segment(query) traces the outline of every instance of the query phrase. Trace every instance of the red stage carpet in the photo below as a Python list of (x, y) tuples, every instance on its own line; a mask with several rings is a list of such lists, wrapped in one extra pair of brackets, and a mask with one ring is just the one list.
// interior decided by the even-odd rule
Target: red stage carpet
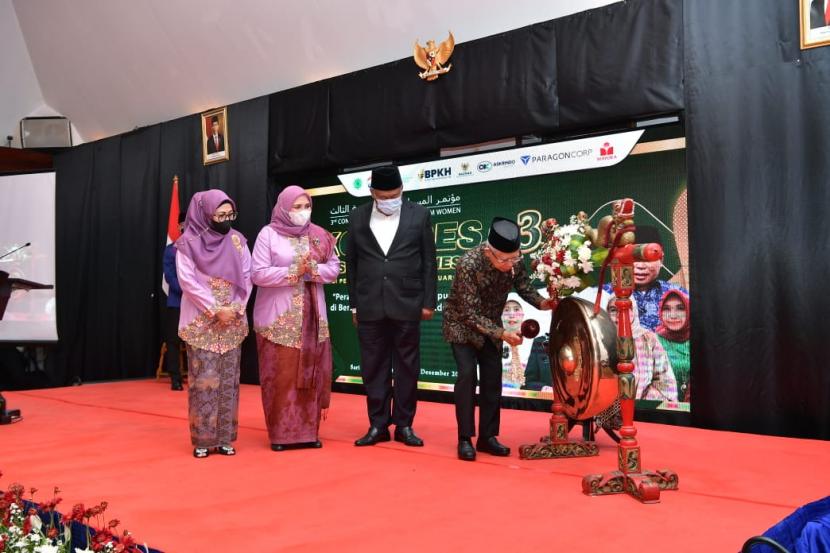
[(581, 476), (615, 468), (616, 449), (608, 437), (600, 438), (601, 456), (587, 459), (520, 461), (515, 455), (517, 445), (536, 441), (546, 430), (547, 414), (506, 410), (502, 411), (502, 440), (514, 448), (514, 457), (497, 458), (482, 454), (474, 464), (457, 461), (453, 405), (420, 403), (414, 429), (427, 442), (425, 448), (408, 448), (395, 442), (357, 449), (351, 443), (368, 428), (363, 396), (334, 394), (329, 420), (322, 425), (323, 449), (274, 453), (269, 449), (257, 386), (242, 386), (238, 456), (193, 459), (186, 421), (186, 393), (171, 392), (167, 382), (149, 380), (5, 393), (10, 408), (22, 408), (24, 421), (0, 428), (2, 488), (15, 481), (44, 490), (60, 486), (67, 510), (75, 502), (109, 501), (109, 516), (119, 518), (138, 538), (169, 553), (205, 551), (249, 552), (294, 551), (604, 551), (738, 551), (745, 538), (762, 532), (801, 505), (830, 493), (830, 443), (644, 424), (639, 425), (645, 469), (671, 468), (680, 475), (680, 491), (663, 493), (661, 504), (643, 506), (628, 496), (590, 497), (581, 494)]

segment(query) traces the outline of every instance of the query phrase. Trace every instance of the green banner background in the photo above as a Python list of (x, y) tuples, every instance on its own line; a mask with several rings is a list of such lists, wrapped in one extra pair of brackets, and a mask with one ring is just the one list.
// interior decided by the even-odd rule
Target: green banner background
[[(422, 368), (420, 383), (421, 388), (444, 389), (456, 379), (455, 365), (449, 346), (443, 341), (441, 333), (443, 299), (449, 291), (454, 273), (454, 263), (458, 256), (477, 245), (484, 239), (492, 216), (515, 218), (523, 230), (523, 249), (527, 254), (538, 249), (541, 239), (539, 224), (551, 216), (566, 224), (570, 216), (581, 210), (589, 215), (609, 201), (629, 196), (638, 202), (634, 223), (657, 227), (662, 236), (665, 252), (664, 265), (674, 273), (680, 265), (673, 235), (655, 221), (654, 216), (673, 229), (672, 213), (676, 201), (686, 187), (685, 149), (630, 156), (614, 167), (559, 174), (546, 175), (420, 191), (406, 191), (405, 198), (430, 207), (437, 248), (439, 308), (434, 319), (422, 324), (421, 352)], [(350, 381), (359, 376), (359, 350), (356, 332), (352, 324), (345, 281), (346, 262), (341, 261), (342, 272), (337, 282), (326, 287), (327, 302), (333, 352), (335, 379)], [(349, 210), (371, 199), (353, 197), (344, 192), (314, 197), (313, 221), (334, 233), (338, 240), (337, 250), (342, 261)], [(606, 206), (593, 217), (591, 224), (595, 226), (599, 218), (610, 213), (610, 206)], [(533, 398), (541, 396), (534, 392), (516, 394), (512, 394)], [(668, 280), (672, 275), (663, 269), (659, 278)]]

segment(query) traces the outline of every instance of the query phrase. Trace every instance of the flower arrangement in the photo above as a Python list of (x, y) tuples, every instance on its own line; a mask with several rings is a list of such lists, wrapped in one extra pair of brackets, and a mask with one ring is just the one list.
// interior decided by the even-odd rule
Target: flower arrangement
[[(107, 506), (106, 501), (87, 509), (83, 504), (75, 504), (70, 513), (60, 516), (56, 511), (56, 507), (63, 500), (58, 496), (60, 489), (54, 487), (52, 499), (39, 503), (35, 501), (36, 488), (29, 488), (29, 499), (25, 499), (26, 491), (22, 484), (12, 483), (0, 497), (0, 553), (148, 553), (147, 546), (139, 547), (129, 532), (125, 530), (120, 536), (115, 533), (120, 523), (117, 519), (110, 520), (105, 526), (103, 516)], [(77, 547), (73, 550), (72, 525), (85, 531), (85, 549)], [(92, 518), (96, 519), (97, 529), (91, 526)]]
[(597, 275), (599, 268), (607, 256), (608, 250), (592, 243), (585, 234), (591, 229), (587, 221), (587, 215), (582, 211), (575, 215), (571, 215), (567, 225), (560, 225), (555, 218), (549, 218), (542, 223), (543, 242), (541, 248), (531, 255), (531, 267), (535, 278), (546, 284), (551, 297), (563, 298), (588, 287), (597, 285)]

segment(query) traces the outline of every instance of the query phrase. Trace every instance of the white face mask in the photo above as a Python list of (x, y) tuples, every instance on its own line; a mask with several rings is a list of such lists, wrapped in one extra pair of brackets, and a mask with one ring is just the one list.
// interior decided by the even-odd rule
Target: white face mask
[(311, 213), (311, 209), (306, 209), (298, 211), (290, 211), (288, 214), (290, 219), (294, 225), (301, 226), (305, 225), (310, 219)]
[(400, 197), (390, 199), (377, 199), (375, 200), (378, 211), (386, 215), (392, 215), (400, 210), (402, 203), (402, 198)]

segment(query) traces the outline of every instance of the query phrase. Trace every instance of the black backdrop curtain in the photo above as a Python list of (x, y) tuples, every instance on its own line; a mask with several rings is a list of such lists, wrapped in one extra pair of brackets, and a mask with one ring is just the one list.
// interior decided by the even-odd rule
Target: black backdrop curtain
[(830, 109), (823, 107), (830, 87), (830, 47), (800, 51), (797, 1), (755, 0), (750, 3), (715, 0), (692, 0), (685, 3), (686, 77), (690, 241), (692, 260), (692, 352), (693, 422), (697, 426), (795, 436), (830, 438), (830, 372), (827, 361), (830, 332), (830, 302), (826, 286), (830, 237), (825, 226), (830, 206), (830, 157), (825, 146), (830, 140)]
[(159, 191), (158, 179), (159, 133), (158, 126), (80, 146), (55, 158), (56, 173), (57, 282), (58, 300), (57, 321), (60, 341), (51, 358), (52, 369), (66, 380), (110, 379), (146, 376), (158, 349), (158, 333), (155, 295), (160, 284), (155, 277), (160, 269), (156, 253), (158, 238), (155, 225), (159, 215), (154, 208)]
[(639, 116), (683, 109), (682, 58), (682, 0), (631, 0), (457, 45), (452, 56), (452, 72), (432, 82), (422, 82), (412, 57), (270, 95), (270, 174), (276, 175), (326, 167), (345, 167), (363, 162), (403, 159), (437, 153), (440, 148), (464, 145), (530, 133), (551, 133), (631, 120)]
[[(56, 156), (58, 329), (60, 341), (50, 356), (48, 368), (58, 382), (118, 379), (154, 375), (161, 342), (160, 327), (166, 299), (161, 289), (161, 262), (166, 236), (173, 177), (179, 175), (181, 209), (185, 210), (193, 193), (210, 188), (223, 189), (234, 199), (241, 214), (237, 227), (248, 239), (251, 247), (260, 229), (269, 219), (267, 164), (267, 97), (228, 106), (229, 161), (208, 166), (202, 164), (200, 115), (193, 115), (71, 149)], [(243, 345), (243, 381), (257, 381), (256, 355), (252, 338)]]

